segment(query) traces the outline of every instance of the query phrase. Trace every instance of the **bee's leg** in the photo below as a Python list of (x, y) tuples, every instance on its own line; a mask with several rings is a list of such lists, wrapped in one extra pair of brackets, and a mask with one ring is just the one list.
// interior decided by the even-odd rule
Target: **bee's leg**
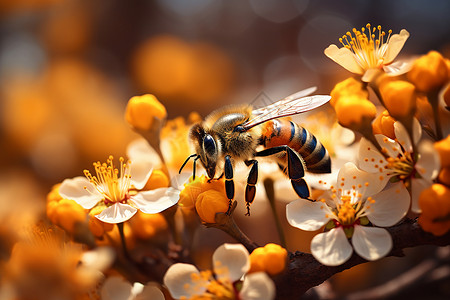
[(303, 178), (305, 173), (304, 163), (299, 154), (287, 145), (284, 145), (262, 150), (256, 153), (255, 156), (269, 156), (280, 152), (285, 151), (287, 155), (287, 174), (291, 181), (294, 190), (298, 196), (305, 199), (309, 199), (310, 194), (308, 186), (306, 182)]
[(258, 178), (258, 161), (256, 160), (251, 160), (249, 161), (245, 161), (245, 164), (248, 166), (252, 165), (247, 181), (247, 184), (245, 194), (245, 198), (246, 202), (247, 210), (246, 216), (250, 216), (250, 205), (253, 201), (255, 197), (256, 192), (256, 188), (255, 186), (257, 182)]
[(235, 191), (234, 187), (233, 174), (233, 169), (230, 157), (229, 155), (226, 155), (225, 158), (224, 175), (225, 173), (225, 186), (227, 197), (229, 200), (229, 207), (227, 213), (228, 215), (231, 211), (232, 203), (234, 197)]

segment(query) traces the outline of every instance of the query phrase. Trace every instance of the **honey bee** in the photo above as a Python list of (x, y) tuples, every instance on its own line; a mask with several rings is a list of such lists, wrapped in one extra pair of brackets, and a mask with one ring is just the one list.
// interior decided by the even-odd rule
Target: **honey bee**
[[(293, 189), (299, 197), (309, 199), (310, 193), (308, 185), (303, 178), (306, 171), (313, 173), (331, 173), (331, 160), (327, 151), (314, 135), (299, 125), (291, 121), (279, 118), (294, 115), (314, 109), (328, 102), (331, 97), (323, 95), (307, 96), (315, 91), (314, 87), (296, 93), (263, 108), (255, 109), (250, 105), (237, 105), (227, 106), (214, 111), (206, 117), (204, 121), (194, 124), (190, 130), (189, 139), (194, 146), (196, 153), (189, 156), (180, 168), (180, 172), (191, 158), (194, 158), (193, 169), (193, 176), (195, 180), (196, 164), (198, 159), (205, 169), (210, 180), (214, 180), (217, 173), (219, 178), (225, 175), (225, 188), (227, 197), (230, 201), (230, 209), (234, 196), (233, 166), (236, 162), (243, 161), (250, 169), (246, 187), (245, 196), (247, 211), (246, 215), (250, 215), (250, 205), (254, 199), (256, 191), (255, 185), (258, 179), (258, 157), (269, 157), (275, 160), (291, 181)], [(262, 148), (259, 152), (256, 148)]]

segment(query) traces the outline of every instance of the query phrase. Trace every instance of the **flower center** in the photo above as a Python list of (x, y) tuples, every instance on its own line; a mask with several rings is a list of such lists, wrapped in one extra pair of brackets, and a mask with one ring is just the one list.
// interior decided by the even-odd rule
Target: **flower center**
[(387, 48), (392, 30), (388, 30), (388, 35), (385, 39), (386, 33), (381, 30), (381, 26), (373, 27), (368, 23), (365, 28), (363, 26), (360, 31), (353, 27), (352, 33), (348, 32), (339, 39), (343, 46), (347, 48), (353, 52), (359, 64), (365, 69), (376, 68), (381, 66), (383, 62), (383, 58)]
[(387, 169), (391, 170), (393, 172), (386, 174), (389, 175), (395, 174), (402, 180), (404, 180), (413, 175), (414, 167), (414, 161), (410, 153), (409, 152), (405, 152), (401, 154), (394, 158), (392, 157), (387, 158)]
[[(234, 287), (232, 283), (228, 280), (219, 280), (215, 279), (215, 278), (210, 270), (205, 270), (207, 271), (202, 271), (198, 274), (194, 272), (191, 276), (192, 283), (194, 283), (194, 286), (188, 285), (184, 288), (191, 290), (195, 294), (188, 298), (190, 300), (232, 300), (237, 299)], [(200, 291), (205, 289), (205, 292), (196, 294), (195, 295), (196, 291)], [(223, 268), (227, 272), (228, 272), (228, 268), (224, 267)], [(218, 268), (215, 268), (216, 273)]]
[(341, 199), (342, 203), (338, 206), (337, 216), (341, 225), (350, 225), (354, 224), (356, 215), (356, 210), (354, 206), (351, 202), (351, 197), (347, 195), (345, 195), (341, 197)]
[(117, 169), (113, 162), (113, 156), (109, 156), (106, 163), (94, 162), (93, 165), (95, 169), (96, 175), (92, 175), (88, 170), (84, 170), (85, 175), (94, 186), (100, 194), (102, 194), (104, 198), (105, 204), (113, 204), (118, 202), (125, 203), (128, 201), (129, 195), (129, 191), (131, 187), (131, 183), (130, 166), (129, 162), (125, 163), (123, 157), (119, 158), (120, 165)]

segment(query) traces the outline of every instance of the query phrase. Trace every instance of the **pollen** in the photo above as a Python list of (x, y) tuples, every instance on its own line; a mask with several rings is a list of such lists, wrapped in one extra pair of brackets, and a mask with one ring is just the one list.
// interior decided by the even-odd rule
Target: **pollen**
[(95, 171), (95, 175), (92, 175), (89, 170), (84, 170), (84, 175), (104, 198), (106, 204), (121, 202), (126, 202), (128, 199), (128, 193), (131, 187), (130, 162), (125, 163), (124, 158), (120, 156), (119, 160), (120, 164), (118, 168), (114, 165), (114, 160), (113, 156), (109, 156), (106, 163), (94, 162), (93, 164)]
[(381, 26), (372, 27), (370, 23), (358, 30), (353, 27), (352, 33), (348, 32), (343, 36), (339, 40), (342, 45), (353, 52), (359, 64), (366, 69), (379, 67), (383, 62), (383, 57), (386, 51), (386, 46), (389, 42), (392, 30), (389, 30), (387, 36), (385, 31), (382, 30)]

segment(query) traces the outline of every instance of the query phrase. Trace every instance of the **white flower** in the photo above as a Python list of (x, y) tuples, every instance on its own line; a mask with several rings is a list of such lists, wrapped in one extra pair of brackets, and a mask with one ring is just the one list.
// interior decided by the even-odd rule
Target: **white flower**
[(394, 60), (400, 52), (409, 36), (409, 32), (404, 29), (401, 30), (399, 34), (391, 34), (393, 30), (389, 30), (387, 38), (385, 32), (381, 30), (381, 26), (373, 27), (368, 23), (365, 28), (361, 28), (361, 32), (354, 27), (353, 34), (348, 32), (339, 40), (344, 47), (340, 48), (333, 44), (324, 50), (324, 54), (349, 71), (353, 73), (364, 75), (362, 79), (367, 82), (371, 80), (378, 71), (382, 69), (387, 73), (395, 76), (405, 73), (411, 68), (411, 64), (403, 62), (393, 63)]
[[(394, 129), (396, 140), (390, 139), (380, 134), (375, 136), (383, 151), (388, 157), (386, 158), (368, 141), (364, 139), (361, 140), (359, 154), (359, 164), (360, 168), (368, 172), (377, 173), (386, 181), (394, 177), (407, 187), (408, 187), (411, 195), (411, 211), (418, 213), (421, 211), (418, 203), (418, 199), (421, 192), (432, 184), (432, 180), (436, 178), (439, 172), (440, 166), (439, 156), (433, 146), (432, 142), (426, 140), (418, 143), (422, 134), (420, 123), (414, 118), (413, 127), (413, 141), (412, 143), (407, 132), (403, 125), (399, 122), (394, 122)], [(417, 147), (417, 154), (414, 153), (413, 142)]]
[(101, 292), (101, 300), (142, 300), (146, 299), (151, 300), (164, 300), (165, 298), (163, 293), (154, 285), (150, 284), (144, 285), (137, 282), (132, 285), (120, 277), (114, 276), (106, 279), (106, 280), (102, 287)]
[[(360, 170), (352, 163), (347, 163), (340, 171), (338, 176), (337, 187), (332, 187), (330, 193), (325, 193), (321, 199), (315, 202), (299, 199), (287, 205), (287, 220), (293, 226), (308, 231), (315, 231), (325, 225), (328, 230), (315, 236), (311, 243), (311, 251), (314, 257), (324, 265), (335, 266), (342, 264), (350, 258), (354, 249), (357, 254), (367, 260), (376, 260), (388, 254), (392, 247), (392, 239), (387, 230), (378, 227), (386, 227), (394, 225), (404, 217), (409, 207), (408, 192), (402, 184), (398, 183), (394, 184), (384, 191), (385, 182), (379, 179), (378, 174), (371, 174)], [(370, 223), (376, 227), (368, 226)]]
[[(246, 275), (250, 267), (249, 254), (245, 247), (239, 244), (223, 244), (213, 253), (213, 272), (209, 271), (200, 271), (194, 266), (190, 264), (178, 263), (171, 266), (167, 271), (164, 277), (164, 282), (170, 293), (175, 299), (179, 299), (183, 297), (187, 299), (200, 295), (209, 296), (213, 299), (220, 296), (220, 299), (235, 299), (235, 295), (238, 293), (241, 300), (265, 299), (269, 300), (275, 298), (275, 286), (271, 279), (263, 272), (258, 272)], [(240, 290), (235, 290), (239, 285), (234, 284), (240, 280), (245, 276)]]
[(96, 175), (92, 175), (88, 170), (84, 171), (85, 177), (76, 177), (72, 179), (67, 179), (63, 181), (60, 187), (59, 192), (62, 197), (68, 199), (72, 199), (86, 209), (91, 209), (97, 206), (104, 207), (104, 211), (95, 216), (100, 220), (107, 223), (120, 223), (128, 220), (136, 213), (138, 209), (145, 213), (151, 214), (160, 212), (176, 204), (179, 198), (179, 191), (172, 188), (163, 188), (147, 191), (137, 191), (144, 187), (152, 172), (152, 165), (150, 161), (146, 159), (142, 160), (135, 160), (132, 166), (130, 162), (124, 163), (124, 159), (120, 157), (120, 165), (117, 169), (113, 162), (113, 157), (109, 156), (107, 163), (103, 163), (98, 162), (94, 163), (95, 171)]

